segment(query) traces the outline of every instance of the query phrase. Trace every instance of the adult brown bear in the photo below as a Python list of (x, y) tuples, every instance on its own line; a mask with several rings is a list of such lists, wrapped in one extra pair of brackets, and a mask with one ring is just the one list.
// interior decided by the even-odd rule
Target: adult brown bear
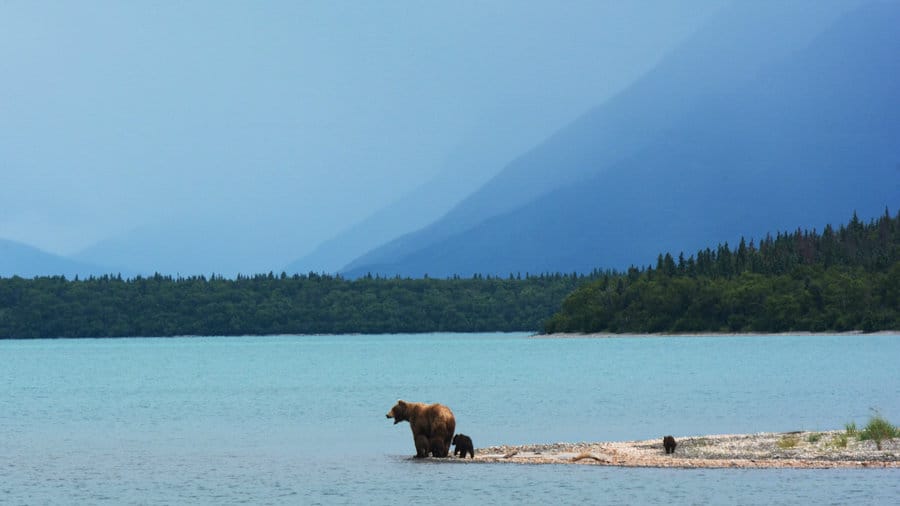
[(386, 418), (394, 418), (394, 424), (404, 421), (408, 421), (412, 430), (416, 452), (416, 457), (421, 458), (425, 457), (430, 453), (435, 457), (448, 457), (452, 438), (455, 431), (455, 417), (449, 408), (440, 404), (427, 404), (398, 400), (396, 405), (387, 413)]

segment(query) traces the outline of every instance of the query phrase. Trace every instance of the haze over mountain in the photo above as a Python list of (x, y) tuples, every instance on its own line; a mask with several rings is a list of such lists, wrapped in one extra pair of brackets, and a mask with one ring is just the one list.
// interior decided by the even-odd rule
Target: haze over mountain
[[(176, 7), (142, 2), (36, 2), (1, 2), (0, 7), (0, 236), (54, 253), (143, 273), (194, 274), (277, 271), (355, 224), (360, 224), (418, 188), (432, 188), (402, 214), (385, 213), (381, 227), (365, 225), (383, 240), (435, 219), (515, 155), (635, 80), (727, 0), (620, 2), (423, 2), (356, 3), (278, 0), (261, 3), (225, 3), (202, 0)], [(333, 256), (325, 247), (315, 262), (305, 262), (300, 270), (327, 270)], [(338, 252), (356, 256), (377, 241), (346, 248), (339, 244)], [(444, 182), (447, 175), (469, 180)]]
[(76, 276), (86, 277), (91, 275), (98, 276), (117, 274), (129, 275), (128, 274), (108, 268), (80, 262), (42, 251), (33, 247), (13, 241), (0, 239), (0, 277), (6, 277), (19, 276), (25, 278), (30, 278), (38, 276), (59, 275), (72, 279)]
[[(470, 145), (448, 161), (447, 167), (431, 180), (408, 192), (396, 201), (374, 213), (365, 219), (318, 245), (311, 253), (285, 267), (285, 272), (337, 272), (355, 258), (382, 243), (385, 238), (397, 236), (424, 226), (445, 213), (460, 200), (483, 184), (492, 174), (486, 170), (494, 158), (481, 151), (476, 156), (468, 155), (474, 147)], [(500, 161), (494, 161), (495, 166), (500, 165)]]
[(641, 80), (507, 166), (503, 172), (437, 222), (383, 246), (351, 263), (345, 272), (352, 276), (371, 273), (444, 276), (455, 274), (589, 270), (652, 263), (660, 251), (687, 252), (721, 241), (762, 235), (766, 232), (844, 222), (855, 209), (863, 216), (875, 216), (900, 204), (900, 58), (900, 3), (872, 3), (855, 9), (856, 2), (738, 2), (710, 20), (709, 24)]
[[(541, 122), (535, 114), (534, 108), (543, 109), (554, 107), (550, 104), (530, 103), (526, 106), (505, 107), (485, 112), (478, 128), (473, 128), (468, 137), (447, 157), (442, 169), (435, 177), (403, 195), (396, 201), (374, 213), (365, 219), (317, 246), (311, 253), (287, 266), (286, 272), (337, 272), (352, 260), (369, 250), (380, 245), (387, 238), (395, 237), (420, 228), (439, 218), (490, 179), (508, 160), (542, 140), (547, 135), (549, 126)], [(503, 123), (520, 125), (516, 128), (496, 128)]]

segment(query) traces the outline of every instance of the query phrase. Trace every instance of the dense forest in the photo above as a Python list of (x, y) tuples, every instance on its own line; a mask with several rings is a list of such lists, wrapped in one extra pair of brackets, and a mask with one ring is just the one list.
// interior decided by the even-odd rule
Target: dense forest
[(0, 278), (0, 338), (169, 336), (182, 335), (257, 335), (268, 334), (515, 331), (576, 332), (753, 332), (874, 330), (900, 329), (900, 213), (893, 217), (886, 211), (882, 217), (865, 224), (854, 215), (850, 222), (836, 230), (827, 225), (822, 232), (798, 230), (731, 247), (726, 243), (690, 256), (659, 255), (655, 267), (631, 268), (626, 272), (595, 272), (589, 275), (567, 274), (431, 279), (388, 278), (368, 276), (353, 280), (321, 274), (238, 276), (235, 280), (216, 276), (172, 277), (159, 275), (129, 279), (113, 276), (68, 280), (64, 277)]
[(655, 267), (632, 268), (626, 273), (609, 273), (575, 290), (564, 302), (560, 311), (545, 323), (544, 332), (678, 333), (710, 331), (747, 332), (882, 330), (900, 330), (900, 212), (893, 219), (887, 209), (882, 217), (865, 224), (854, 214), (849, 223), (836, 230), (827, 225), (822, 232), (798, 230), (766, 237), (757, 243), (742, 240), (736, 248), (723, 243), (714, 250), (705, 249), (687, 258), (665, 254), (658, 257)]
[(160, 275), (130, 279), (113, 276), (68, 280), (63, 277), (21, 278), (0, 278), (0, 338), (298, 334), (319, 333), (404, 333), (446, 331), (463, 332), (486, 331), (534, 331), (559, 308), (563, 299), (579, 285), (598, 278), (599, 274), (584, 276), (577, 274), (529, 276), (416, 279), (384, 278), (368, 276), (355, 280), (316, 274), (287, 276), (271, 274), (227, 279), (218, 276), (175, 278)]

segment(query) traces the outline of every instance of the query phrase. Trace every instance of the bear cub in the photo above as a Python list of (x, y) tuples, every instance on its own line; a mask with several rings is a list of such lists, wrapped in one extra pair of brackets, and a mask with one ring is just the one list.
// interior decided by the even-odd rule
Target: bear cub
[(663, 443), (665, 450), (665, 454), (674, 454), (677, 443), (672, 435), (668, 435), (663, 438)]
[(460, 458), (465, 458), (468, 453), (473, 459), (475, 455), (473, 443), (470, 437), (463, 434), (456, 434), (453, 438), (452, 443), (455, 447), (453, 454), (462, 457)]

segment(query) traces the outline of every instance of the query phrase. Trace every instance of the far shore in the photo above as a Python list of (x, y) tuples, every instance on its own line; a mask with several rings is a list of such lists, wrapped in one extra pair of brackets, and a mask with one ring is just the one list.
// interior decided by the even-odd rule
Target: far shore
[(550, 339), (589, 338), (636, 338), (669, 337), (741, 337), (792, 336), (872, 336), (883, 335), (900, 336), (900, 330), (895, 330), (868, 332), (858, 331), (828, 332), (808, 332), (804, 331), (769, 333), (713, 332), (675, 333), (569, 333), (535, 334), (529, 337), (535, 338)]
[(799, 432), (712, 435), (675, 437), (677, 444), (674, 454), (665, 454), (661, 438), (641, 441), (542, 444), (514, 446), (495, 446), (476, 449), (475, 459), (452, 458), (453, 462), (481, 463), (549, 464), (590, 465), (630, 467), (691, 468), (787, 468), (810, 469), (845, 468), (889, 468), (900, 469), (900, 439), (882, 441), (882, 449), (878, 450), (874, 441), (860, 441), (852, 437), (846, 439), (844, 431)]

